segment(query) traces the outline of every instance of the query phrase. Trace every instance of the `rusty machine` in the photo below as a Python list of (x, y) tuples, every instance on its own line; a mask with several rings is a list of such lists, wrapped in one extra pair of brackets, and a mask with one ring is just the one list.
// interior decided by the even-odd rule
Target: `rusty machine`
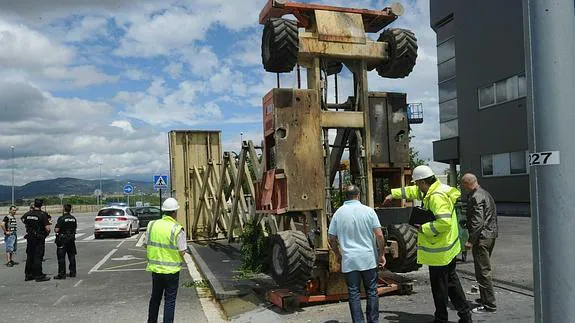
[[(296, 70), (300, 86), (300, 66), (307, 70), (307, 88), (273, 88), (263, 99), (263, 123), (264, 131), (262, 173), (261, 180), (255, 184), (255, 211), (265, 222), (270, 235), (270, 267), (275, 281), (286, 288), (269, 292), (268, 299), (283, 308), (311, 302), (345, 299), (347, 292), (337, 261), (328, 246), (327, 228), (333, 212), (330, 192), (341, 164), (344, 150), (348, 149), (351, 180), (361, 188), (363, 204), (374, 207), (386, 232), (388, 260), (387, 270), (380, 273), (380, 293), (392, 291), (409, 292), (411, 287), (394, 274), (416, 270), (416, 230), (407, 224), (411, 210), (403, 200), (389, 209), (381, 207), (385, 195), (384, 188), (403, 186), (410, 180), (409, 157), (409, 137), (410, 123), (422, 123), (422, 111), (409, 111), (405, 93), (370, 92), (368, 88), (368, 72), (375, 69), (383, 78), (405, 78), (415, 66), (417, 55), (417, 39), (411, 31), (403, 29), (383, 29), (403, 14), (403, 6), (396, 4), (382, 10), (354, 9), (293, 2), (284, 0), (270, 0), (260, 13), (259, 22), (264, 25), (262, 41), (262, 62), (266, 71), (278, 74)], [(328, 80), (333, 74), (335, 82), (345, 66), (353, 77), (353, 95), (342, 103), (327, 103)], [(380, 33), (376, 41), (369, 39), (368, 33)], [(286, 15), (294, 15), (295, 20), (285, 19)], [(335, 138), (330, 141), (330, 128)]]

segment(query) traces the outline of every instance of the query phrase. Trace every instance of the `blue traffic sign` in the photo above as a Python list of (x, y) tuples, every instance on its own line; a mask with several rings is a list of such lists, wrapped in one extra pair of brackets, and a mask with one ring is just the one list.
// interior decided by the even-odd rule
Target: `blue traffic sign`
[(131, 194), (133, 191), (133, 186), (129, 185), (125, 185), (123, 188), (124, 195), (125, 194)]
[(163, 189), (168, 188), (168, 176), (166, 175), (154, 175), (154, 188), (159, 189)]

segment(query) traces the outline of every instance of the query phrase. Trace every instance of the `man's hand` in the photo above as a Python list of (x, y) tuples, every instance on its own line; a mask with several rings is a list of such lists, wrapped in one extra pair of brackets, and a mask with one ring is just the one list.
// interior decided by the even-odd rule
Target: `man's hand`
[(466, 242), (465, 244), (465, 248), (468, 250), (471, 250), (472, 248), (472, 244), (470, 242)]
[(383, 205), (390, 205), (392, 203), (393, 199), (392, 195), (390, 194), (386, 196), (384, 200)]
[(418, 232), (422, 232), (422, 228), (421, 224), (416, 224), (412, 225), (417, 229)]
[(382, 255), (379, 260), (379, 267), (383, 269), (384, 268), (386, 264), (386, 260), (385, 255)]

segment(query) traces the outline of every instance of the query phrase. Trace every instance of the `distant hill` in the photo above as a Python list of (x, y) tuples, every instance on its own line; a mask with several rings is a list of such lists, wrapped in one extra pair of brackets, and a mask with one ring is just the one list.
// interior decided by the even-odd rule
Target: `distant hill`
[[(56, 196), (60, 194), (69, 195), (92, 195), (96, 189), (99, 189), (100, 184), (100, 180), (86, 180), (74, 178), (56, 178), (56, 179), (37, 181), (31, 182), (22, 186), (15, 186), (14, 191), (15, 199), (30, 198), (41, 196)], [(135, 187), (136, 192), (140, 191), (144, 193), (150, 193), (154, 192), (152, 181), (148, 182), (140, 181), (125, 180), (115, 181), (117, 180), (102, 179), (102, 191), (106, 194), (112, 194), (122, 192), (123, 186), (130, 182), (130, 185)], [(0, 201), (11, 201), (11, 186), (0, 185)]]

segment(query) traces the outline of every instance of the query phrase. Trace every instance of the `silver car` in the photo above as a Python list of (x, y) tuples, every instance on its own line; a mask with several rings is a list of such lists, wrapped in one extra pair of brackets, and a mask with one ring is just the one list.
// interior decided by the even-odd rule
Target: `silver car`
[(138, 234), (139, 222), (138, 218), (128, 206), (110, 206), (110, 207), (106, 207), (100, 210), (97, 215), (94, 222), (94, 239), (100, 239), (105, 234), (121, 234), (129, 238), (133, 234)]

